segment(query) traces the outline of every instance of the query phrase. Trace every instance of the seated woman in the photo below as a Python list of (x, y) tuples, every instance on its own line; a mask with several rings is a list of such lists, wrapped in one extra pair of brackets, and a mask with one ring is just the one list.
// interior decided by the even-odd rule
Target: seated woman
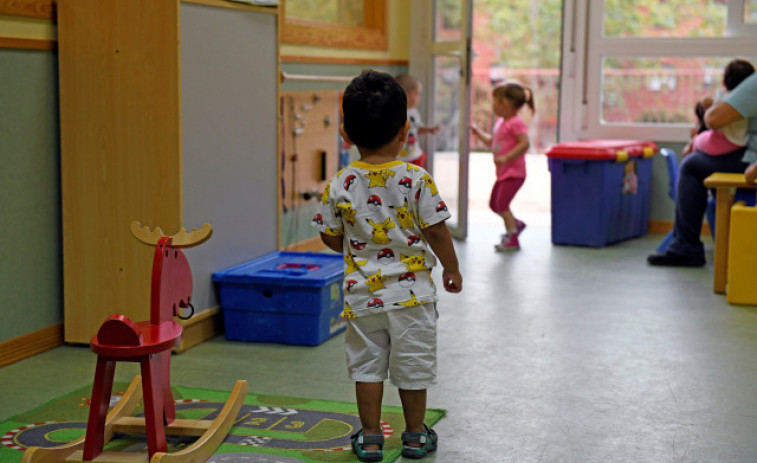
[(685, 157), (680, 166), (674, 224), (674, 238), (667, 250), (649, 255), (647, 259), (649, 264), (657, 266), (677, 266), (696, 267), (705, 265), (704, 248), (700, 238), (703, 219), (707, 204), (707, 189), (704, 185), (704, 179), (715, 172), (745, 173), (747, 181), (754, 181), (757, 177), (757, 72), (746, 79), (725, 97), (723, 101), (710, 108), (704, 117), (708, 128), (719, 129), (742, 118), (748, 120), (747, 139), (746, 146), (730, 153), (719, 156), (712, 156), (696, 151)]

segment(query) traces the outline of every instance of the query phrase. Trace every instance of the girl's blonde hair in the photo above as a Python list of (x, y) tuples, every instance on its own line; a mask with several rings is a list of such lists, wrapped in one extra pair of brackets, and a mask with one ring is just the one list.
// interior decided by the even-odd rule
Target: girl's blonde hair
[(520, 109), (523, 105), (527, 105), (533, 114), (535, 107), (533, 96), (531, 89), (518, 83), (511, 82), (498, 85), (493, 89), (492, 94), (493, 98), (506, 98), (512, 102), (516, 109)]

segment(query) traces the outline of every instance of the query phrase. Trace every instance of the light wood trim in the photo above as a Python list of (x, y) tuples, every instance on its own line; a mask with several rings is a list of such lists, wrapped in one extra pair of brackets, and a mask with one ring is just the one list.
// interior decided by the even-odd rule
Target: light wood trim
[[(166, 435), (196, 436), (200, 436), (210, 428), (213, 422), (212, 420), (175, 419), (174, 422), (166, 426)], [(146, 423), (144, 417), (123, 417), (114, 422), (113, 429), (114, 433), (146, 434)]]
[(55, 0), (0, 0), (0, 14), (7, 15), (25, 16), (49, 19), (55, 18)]
[(0, 37), (0, 48), (24, 49), (35, 50), (55, 50), (57, 47), (57, 42), (51, 40), (37, 39), (11, 38), (12, 37)]
[(388, 50), (388, 45), (387, 37), (384, 31), (350, 26), (321, 25), (313, 22), (298, 20), (287, 20), (282, 39), (284, 43), (341, 48), (350, 48), (370, 50)]
[(673, 224), (671, 221), (664, 221), (650, 220), (648, 226), (648, 233), (665, 233), (669, 232), (672, 228)]
[(178, 452), (168, 453), (156, 452), (151, 460), (152, 463), (203, 463), (212, 455), (225, 439), (238, 414), (248, 390), (248, 383), (243, 380), (237, 380), (224, 406), (212, 423), (211, 427), (190, 446)]
[[(672, 230), (673, 226), (673, 221), (664, 221), (652, 220), (649, 221), (648, 232), (651, 233), (667, 233)], [(709, 227), (707, 223), (704, 223), (701, 231), (701, 235), (705, 235), (710, 236), (711, 232)]]
[[(103, 451), (91, 462), (96, 463), (145, 463), (150, 461), (148, 452), (129, 452), (107, 451)], [(64, 463), (86, 463), (83, 459), (83, 450), (80, 450), (73, 453), (72, 455), (65, 459)]]
[(212, 226), (208, 223), (204, 223), (201, 229), (193, 228), (191, 232), (187, 232), (186, 228), (182, 227), (179, 231), (172, 235), (166, 235), (160, 227), (155, 227), (152, 231), (148, 226), (144, 226), (138, 221), (133, 221), (130, 226), (130, 230), (133, 236), (141, 242), (155, 248), (161, 238), (170, 236), (172, 238), (170, 246), (174, 248), (184, 248), (193, 247), (205, 242), (212, 236), (213, 232)]
[(237, 9), (262, 13), (273, 14), (278, 14), (278, 7), (272, 6), (268, 7), (264, 6), (259, 6), (241, 3), (228, 0), (180, 0), (184, 3), (191, 3), (224, 8)]
[[(86, 435), (82, 435), (80, 438), (60, 446), (50, 447), (31, 447), (24, 452), (21, 463), (55, 463), (75, 461), (83, 462), (83, 448)], [(106, 416), (104, 434), (104, 442), (108, 442), (113, 437), (113, 424), (122, 418), (131, 415), (141, 399), (143, 394), (141, 384), (141, 376), (135, 376), (124, 394), (118, 402)], [(147, 461), (147, 455), (143, 454), (143, 461)], [(98, 457), (96, 461), (104, 461)]]
[(284, 55), (280, 57), (282, 62), (305, 63), (330, 64), (367, 65), (405, 66), (409, 64), (409, 61), (405, 59), (375, 59), (353, 58), (325, 57), (302, 56), (288, 55)]
[[(372, 16), (366, 23), (365, 27), (346, 26), (285, 18), (282, 36), (282, 43), (286, 43), (317, 46), (373, 50), (388, 50), (388, 41), (386, 29), (387, 2), (383, 0), (364, 0), (364, 14)], [(284, 5), (283, 16), (286, 16)]]
[(315, 252), (322, 251), (327, 248), (326, 247), (321, 240), (320, 236), (319, 236), (304, 240), (300, 242), (292, 244), (284, 248), (284, 250), (289, 251), (298, 251), (302, 252), (313, 251)]
[(174, 353), (180, 353), (186, 350), (210, 339), (222, 333), (222, 313), (218, 307), (214, 307), (207, 310), (203, 311), (187, 320), (177, 320), (183, 329), (183, 334), (182, 339), (178, 346), (174, 349)]
[(375, 29), (385, 31), (387, 20), (386, 18), (387, 14), (387, 9), (386, 0), (364, 0), (363, 19), (364, 28)]
[(63, 324), (59, 323), (9, 340), (0, 343), (0, 367), (4, 366), (40, 353), (48, 350), (63, 344)]
[[(56, 15), (56, 9), (55, 0), (0, 0), (0, 14), (9, 15), (26, 16), (50, 19), (54, 19)], [(222, 0), (180, 0), (185, 3), (192, 3), (225, 8), (236, 9), (272, 14), (278, 14), (278, 8), (252, 5), (237, 2)]]

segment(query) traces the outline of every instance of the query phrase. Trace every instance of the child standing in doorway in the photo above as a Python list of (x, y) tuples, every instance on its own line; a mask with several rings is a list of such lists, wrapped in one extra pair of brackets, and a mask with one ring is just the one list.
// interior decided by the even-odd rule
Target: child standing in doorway
[(424, 423), (427, 389), (436, 381), (436, 288), (430, 274), (438, 259), (442, 265), (443, 287), (454, 294), (462, 289), (462, 280), (455, 251), (445, 221), (450, 215), (431, 176), (422, 168), (396, 159), (405, 141), (408, 130), (405, 93), (391, 75), (374, 71), (365, 71), (350, 83), (343, 95), (343, 122), (339, 130), (346, 141), (357, 146), (361, 157), (337, 173), (327, 185), (312, 222), (329, 248), (344, 255), (345, 264), (343, 317), (348, 323), (345, 339), (348, 373), (356, 384), (356, 397), (362, 429), (352, 436), (352, 448), (360, 461), (382, 461), (384, 437), (380, 421), (384, 379), (388, 378), (399, 389), (406, 425), (402, 437), (404, 458), (419, 459), (436, 450), (438, 435)]
[(518, 237), (526, 227), (525, 223), (514, 216), (510, 208), (511, 201), (525, 182), (526, 174), (525, 154), (530, 146), (527, 126), (518, 114), (523, 105), (527, 105), (533, 114), (535, 108), (531, 90), (517, 83), (505, 83), (495, 87), (492, 92), (493, 99), (492, 110), (497, 117), (491, 134), (484, 131), (474, 124), (470, 124), (473, 134), (492, 149), (497, 177), (490, 196), (490, 208), (503, 219), (506, 232), (494, 248), (501, 252), (520, 250), (520, 246)]
[(426, 168), (426, 164), (427, 156), (420, 146), (419, 136), (427, 134), (436, 134), (439, 130), (439, 126), (428, 126), (424, 125), (418, 108), (420, 102), (422, 91), (422, 86), (418, 80), (411, 76), (406, 74), (400, 74), (396, 76), (397, 83), (402, 87), (406, 94), (407, 102), (407, 118), (410, 123), (410, 126), (405, 144), (397, 157), (400, 160), (407, 162)]

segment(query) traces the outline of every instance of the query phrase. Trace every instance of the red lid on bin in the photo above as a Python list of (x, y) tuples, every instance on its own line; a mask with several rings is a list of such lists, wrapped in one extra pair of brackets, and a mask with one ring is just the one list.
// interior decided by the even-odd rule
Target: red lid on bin
[(583, 140), (581, 141), (562, 142), (551, 146), (546, 153), (549, 158), (560, 159), (603, 160), (611, 160), (624, 161), (631, 157), (651, 157), (658, 151), (658, 147), (651, 141), (627, 140)]

